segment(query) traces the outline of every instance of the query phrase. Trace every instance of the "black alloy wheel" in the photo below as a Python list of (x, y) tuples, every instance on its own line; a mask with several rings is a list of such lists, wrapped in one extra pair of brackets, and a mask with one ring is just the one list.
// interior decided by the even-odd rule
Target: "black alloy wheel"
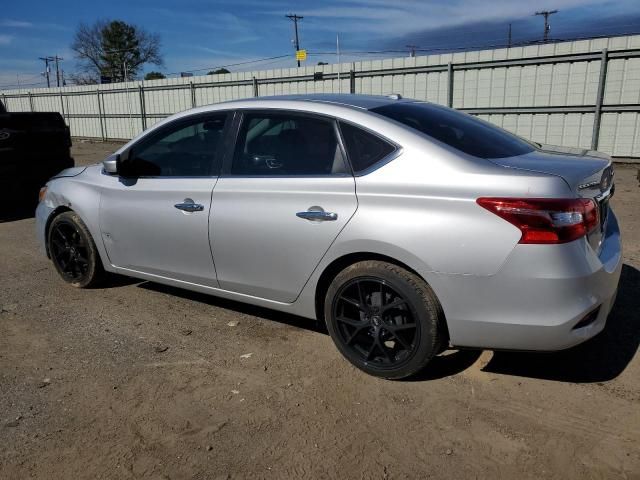
[(356, 263), (347, 267), (336, 276), (330, 285), (326, 294), (324, 314), (329, 333), (340, 352), (356, 367), (372, 375), (392, 379), (406, 378), (416, 373), (426, 366), (442, 345), (444, 318), (441, 307), (431, 288), (417, 275), (399, 266), (381, 261), (368, 260)]
[(333, 315), (338, 324), (338, 332), (345, 345), (351, 347), (360, 357), (362, 361), (383, 367), (400, 365), (413, 355), (420, 335), (419, 324), (415, 322), (415, 316), (406, 299), (387, 283), (384, 279), (373, 277), (357, 277), (344, 285), (339, 291), (333, 304)]
[(93, 286), (102, 278), (104, 271), (96, 247), (86, 226), (74, 212), (64, 212), (53, 219), (48, 231), (48, 251), (57, 271), (64, 280), (74, 286), (81, 288)]

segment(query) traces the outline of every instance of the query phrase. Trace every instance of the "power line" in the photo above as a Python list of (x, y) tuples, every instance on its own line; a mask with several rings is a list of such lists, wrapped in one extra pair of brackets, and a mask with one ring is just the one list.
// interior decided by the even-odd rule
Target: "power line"
[[(441, 52), (464, 51), (479, 49), (503, 48), (510, 45), (503, 43), (496, 43), (492, 44), (486, 44), (470, 45), (459, 47), (422, 47), (416, 46), (415, 51), (422, 53)], [(186, 70), (182, 70), (178, 72), (167, 73), (166, 75), (176, 75), (182, 72), (189, 72), (194, 73), (203, 71), (214, 70), (218, 68), (230, 67), (246, 65), (267, 62), (271, 64), (278, 60), (289, 57), (289, 54), (275, 56), (232, 63), (196, 69)], [(556, 38), (551, 41), (554, 42), (574, 41), (587, 39), (606, 38), (614, 36), (640, 34), (638, 30), (627, 31), (614, 34), (583, 36)], [(384, 50), (356, 51), (347, 51), (341, 50), (341, 55), (370, 55), (393, 54), (406, 54), (406, 50), (398, 49), (388, 49)], [(1, 90), (16, 87), (40, 86), (44, 81), (32, 83), (24, 83), (21, 81), (14, 84), (6, 84), (0, 85)], [(336, 56), (336, 51), (330, 51), (328, 52), (309, 52), (308, 56)], [(519, 46), (534, 45), (539, 42), (522, 41), (512, 43), (512, 47)], [(27, 81), (40, 76), (43, 74), (34, 74), (23, 79)], [(631, 26), (636, 27), (636, 24), (630, 24), (617, 25), (620, 26)], [(572, 28), (567, 31), (577, 31)], [(62, 78), (63, 74), (61, 70), (61, 80), (64, 82)], [(605, 25), (600, 28), (608, 28)]]
[(213, 70), (221, 68), (231, 67), (250, 64), (263, 62), (267, 61), (280, 59), (290, 57), (290, 54), (284, 54), (286, 55), (281, 55), (252, 60), (233, 63), (221, 65), (212, 66), (203, 68), (182, 70), (179, 72), (173, 72), (165, 74), (167, 75), (176, 75), (180, 73), (193, 73), (202, 71)]
[[(284, 17), (288, 18), (294, 22), (295, 36), (295, 46), (296, 52), (300, 50), (298, 31), (298, 21), (303, 19), (305, 17), (295, 14), (288, 14)], [(297, 66), (300, 67), (300, 60), (297, 60)]]

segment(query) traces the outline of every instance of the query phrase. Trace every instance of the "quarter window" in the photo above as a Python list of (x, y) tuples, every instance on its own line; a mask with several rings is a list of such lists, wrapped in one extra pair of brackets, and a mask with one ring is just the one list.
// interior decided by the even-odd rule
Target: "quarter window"
[(294, 175), (324, 175), (346, 173), (345, 163), (336, 135), (333, 121), (304, 115), (281, 113), (249, 113), (244, 115), (231, 170), (233, 175), (267, 175), (271, 176)]
[(341, 122), (340, 127), (348, 157), (355, 173), (359, 173), (371, 167), (395, 150), (394, 146), (382, 139), (362, 129), (346, 123)]
[(226, 114), (221, 115), (213, 115), (190, 120), (180, 121), (173, 127), (169, 127), (147, 140), (143, 140), (139, 146), (134, 146), (127, 163), (132, 163), (128, 167), (134, 169), (137, 176), (160, 176), (164, 177), (187, 176), (212, 176), (222, 150), (222, 135), (226, 119)]

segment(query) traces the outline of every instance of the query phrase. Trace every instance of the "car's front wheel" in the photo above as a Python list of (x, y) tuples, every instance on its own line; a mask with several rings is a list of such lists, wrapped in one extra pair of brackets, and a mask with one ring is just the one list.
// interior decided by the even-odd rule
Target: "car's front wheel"
[(53, 219), (49, 228), (47, 238), (49, 254), (57, 271), (64, 280), (73, 286), (80, 288), (87, 288), (97, 285), (102, 279), (104, 275), (103, 267), (95, 244), (86, 226), (75, 212), (68, 211), (60, 214)]
[(396, 265), (380, 261), (362, 261), (349, 266), (339, 273), (330, 285), (326, 294), (324, 314), (329, 333), (340, 352), (356, 367), (372, 375), (392, 379), (409, 377), (424, 368), (438, 351), (441, 340), (442, 310), (432, 290), (420, 277)]

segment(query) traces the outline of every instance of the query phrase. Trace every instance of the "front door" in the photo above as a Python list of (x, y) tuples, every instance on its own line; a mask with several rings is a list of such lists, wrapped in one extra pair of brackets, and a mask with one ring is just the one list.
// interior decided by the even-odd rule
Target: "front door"
[(178, 120), (145, 137), (133, 146), (122, 163), (127, 172), (126, 176), (110, 176), (102, 193), (100, 209), (100, 224), (102, 236), (110, 261), (114, 266), (163, 277), (210, 286), (217, 286), (216, 273), (209, 242), (209, 217), (212, 191), (216, 183), (227, 115), (223, 113), (194, 116)]
[(244, 112), (234, 154), (214, 188), (210, 224), (213, 251), (220, 287), (227, 290), (282, 302), (294, 301), (327, 250), (354, 213), (357, 206), (354, 178), (347, 167), (338, 138), (334, 119), (291, 112), (273, 111)]

